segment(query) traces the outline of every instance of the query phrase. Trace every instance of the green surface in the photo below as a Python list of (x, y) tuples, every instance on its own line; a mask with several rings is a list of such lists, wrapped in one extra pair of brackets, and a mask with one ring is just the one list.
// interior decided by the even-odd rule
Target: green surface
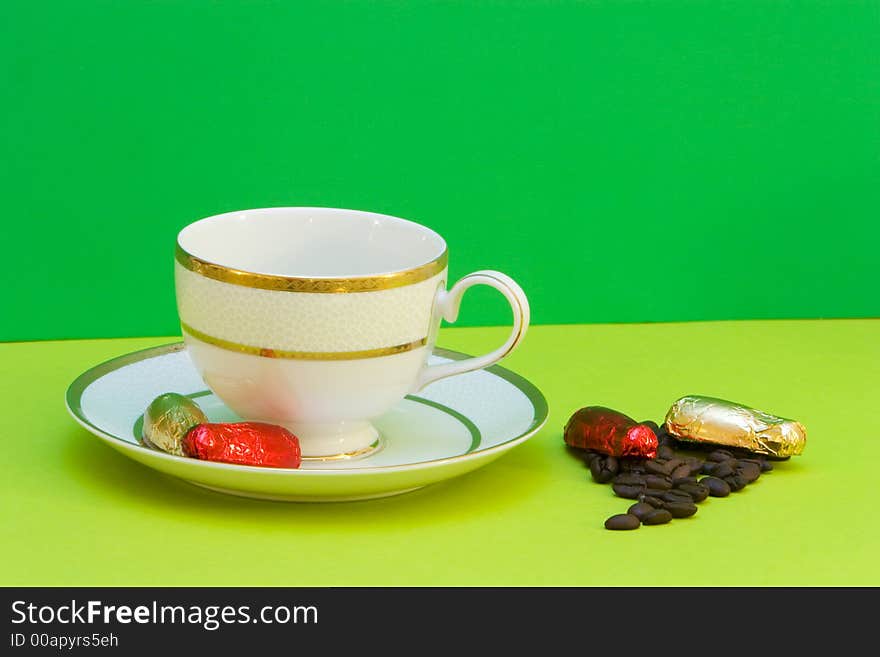
[[(62, 401), (67, 384), (80, 372), (108, 358), (166, 341), (170, 338), (56, 342), (0, 345), (0, 432), (6, 448), (5, 472), (0, 479), (0, 583), (10, 585), (441, 585), (452, 584), (880, 585), (880, 528), (871, 510), (876, 495), (877, 411), (880, 375), (880, 320), (840, 320), (536, 327), (505, 364), (534, 381), (547, 396), (552, 414), (546, 428), (533, 439), (486, 468), (456, 480), (397, 497), (358, 503), (303, 505), (254, 501), (215, 494), (154, 473), (103, 445), (67, 416)], [(602, 529), (604, 519), (630, 505), (588, 479), (583, 466), (562, 447), (561, 428), (571, 411), (585, 404), (605, 404), (641, 418), (660, 418), (674, 399), (690, 392), (726, 397), (803, 421), (810, 433), (805, 454), (782, 465), (739, 494), (705, 502), (694, 518), (623, 534)], [(439, 338), (442, 346), (479, 354), (504, 339), (504, 329), (446, 329)]]
[[(414, 219), (436, 228), (449, 240), (453, 277), (481, 268), (498, 268), (517, 278), (531, 297), (535, 323), (880, 315), (876, 264), (880, 203), (880, 3), (875, 1), (477, 0), (466, 2), (106, 0), (37, 2), (6, 0), (0, 8), (0, 179), (3, 183), (4, 272), (13, 272), (0, 315), (0, 340), (171, 334), (177, 331), (172, 284), (172, 247), (178, 228), (197, 218), (227, 210), (280, 205), (318, 205), (376, 210)], [(506, 305), (480, 290), (465, 305), (463, 323), (489, 324), (506, 322)]]

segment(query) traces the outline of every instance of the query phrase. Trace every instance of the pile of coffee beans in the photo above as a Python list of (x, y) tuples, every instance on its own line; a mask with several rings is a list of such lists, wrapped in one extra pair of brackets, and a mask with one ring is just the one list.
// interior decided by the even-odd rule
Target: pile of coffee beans
[(587, 450), (581, 452), (595, 482), (610, 485), (617, 496), (635, 501), (626, 513), (615, 515), (605, 520), (605, 528), (612, 530), (632, 530), (644, 525), (666, 524), (673, 519), (692, 517), (698, 510), (697, 505), (709, 497), (725, 497), (756, 481), (762, 474), (773, 470), (773, 465), (767, 457), (736, 449), (724, 449), (678, 441), (663, 428), (652, 421), (644, 421), (658, 436), (659, 446), (654, 459), (630, 458), (618, 458)]

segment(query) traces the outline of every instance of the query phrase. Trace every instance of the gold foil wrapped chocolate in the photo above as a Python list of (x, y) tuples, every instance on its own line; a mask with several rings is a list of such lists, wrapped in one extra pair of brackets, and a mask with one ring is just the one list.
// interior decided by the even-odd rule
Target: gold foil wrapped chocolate
[(175, 393), (166, 393), (153, 400), (144, 413), (144, 418), (142, 436), (146, 444), (171, 454), (185, 456), (182, 447), (182, 441), (189, 429), (198, 424), (208, 423), (208, 419), (200, 408), (191, 398)]
[(806, 429), (799, 422), (775, 416), (765, 412), (724, 400), (700, 396), (686, 396), (676, 401), (668, 411), (665, 422), (668, 431), (680, 440), (742, 448), (752, 452), (783, 458), (799, 454), (803, 451), (806, 440)]

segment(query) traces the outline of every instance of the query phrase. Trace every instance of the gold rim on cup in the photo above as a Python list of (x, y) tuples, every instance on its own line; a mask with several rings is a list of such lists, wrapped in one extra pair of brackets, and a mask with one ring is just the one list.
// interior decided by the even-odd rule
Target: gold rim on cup
[(428, 337), (408, 343), (365, 350), (324, 352), (299, 351), (276, 349), (247, 345), (215, 337), (204, 333), (185, 323), (180, 322), (183, 332), (202, 342), (223, 349), (267, 358), (305, 360), (354, 360), (386, 356), (404, 353), (427, 345)]
[(429, 262), (411, 269), (371, 276), (357, 276), (345, 278), (314, 278), (263, 274), (239, 270), (200, 259), (187, 252), (177, 243), (176, 250), (176, 261), (186, 269), (200, 275), (222, 282), (252, 288), (303, 293), (353, 293), (386, 290), (422, 282), (442, 272), (447, 267), (448, 253), (445, 249), (440, 256)]

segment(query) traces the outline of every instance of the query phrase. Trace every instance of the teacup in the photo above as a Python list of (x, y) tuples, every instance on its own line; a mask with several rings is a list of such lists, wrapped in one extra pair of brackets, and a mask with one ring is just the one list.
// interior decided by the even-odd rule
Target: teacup
[[(303, 456), (332, 458), (360, 456), (377, 448), (379, 435), (371, 423), (405, 397), (442, 378), (486, 367), (508, 355), (522, 340), (530, 319), (527, 296), (513, 280), (498, 271), (481, 271), (465, 276), (447, 291), (447, 247), (443, 239), (430, 228), (393, 216), (343, 209), (292, 207), (236, 211), (202, 219), (181, 230), (177, 242), (175, 272), (178, 312), (190, 358), (210, 389), (243, 419), (283, 425), (299, 437)], [(443, 364), (427, 365), (442, 319), (455, 322), (464, 291), (480, 284), (496, 288), (507, 298), (513, 311), (513, 330), (504, 345), (486, 355)]]

